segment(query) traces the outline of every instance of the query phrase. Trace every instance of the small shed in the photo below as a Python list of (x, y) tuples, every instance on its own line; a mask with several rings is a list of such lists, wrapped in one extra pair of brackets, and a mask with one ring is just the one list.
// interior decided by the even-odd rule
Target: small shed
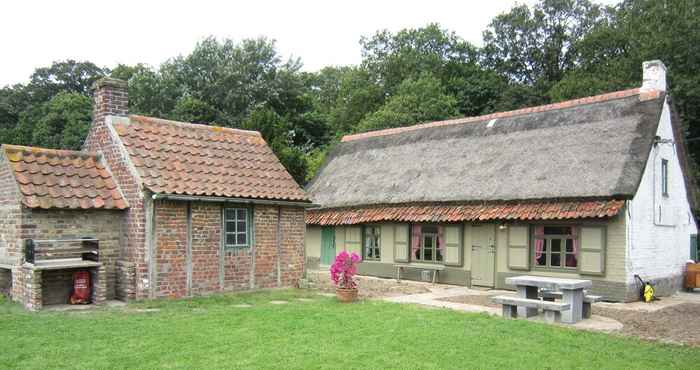
[(30, 309), (39, 309), (46, 305), (63, 304), (68, 303), (74, 271), (90, 271), (92, 278), (92, 302), (98, 303), (115, 297), (115, 265), (118, 258), (123, 214), (128, 204), (112, 175), (105, 166), (100, 155), (93, 153), (4, 145), (0, 151), (0, 291)]

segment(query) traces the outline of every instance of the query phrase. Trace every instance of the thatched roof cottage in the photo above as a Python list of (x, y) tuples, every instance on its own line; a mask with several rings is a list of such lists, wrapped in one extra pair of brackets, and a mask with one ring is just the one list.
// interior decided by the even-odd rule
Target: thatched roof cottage
[(506, 277), (525, 274), (592, 279), (594, 292), (613, 300), (632, 300), (638, 296), (634, 274), (654, 281), (660, 294), (675, 292), (681, 285), (683, 268), (689, 256), (691, 238), (698, 230), (690, 209), (695, 185), (687, 171), (687, 158), (681, 128), (666, 91), (665, 68), (660, 61), (645, 63), (643, 87), (554, 104), (476, 117), (456, 119), (345, 136), (332, 152), (307, 190), (313, 202), (322, 207), (307, 212), (306, 255), (310, 266), (326, 265), (339, 249), (355, 250), (363, 255), (360, 273), (391, 278), (397, 265), (417, 266), (410, 278), (420, 279), (422, 267), (440, 266), (439, 280), (446, 283), (506, 288)]

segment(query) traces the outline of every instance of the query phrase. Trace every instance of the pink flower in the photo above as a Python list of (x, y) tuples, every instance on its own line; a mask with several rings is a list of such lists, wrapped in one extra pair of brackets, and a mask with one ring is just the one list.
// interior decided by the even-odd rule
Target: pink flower
[(330, 270), (331, 278), (338, 287), (345, 288), (355, 288), (357, 285), (353, 278), (357, 271), (357, 264), (361, 261), (361, 257), (356, 253), (349, 254), (347, 251), (342, 251), (337, 255), (333, 264), (331, 265)]

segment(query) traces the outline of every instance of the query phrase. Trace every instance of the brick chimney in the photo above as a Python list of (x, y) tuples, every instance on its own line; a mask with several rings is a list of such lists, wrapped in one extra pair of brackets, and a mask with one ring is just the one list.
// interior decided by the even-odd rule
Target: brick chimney
[(103, 121), (104, 117), (109, 115), (124, 116), (128, 116), (128, 99), (127, 82), (122, 80), (106, 77), (96, 81), (93, 85), (94, 93), (93, 122)]
[(660, 91), (666, 91), (666, 67), (661, 60), (643, 61), (643, 83), (641, 89), (642, 92), (655, 90)]
[(98, 80), (94, 83), (92, 87), (94, 91), (93, 112), (93, 121), (87, 137), (83, 145), (83, 150), (94, 151), (100, 151), (102, 146), (107, 138), (107, 132), (104, 119), (108, 116), (128, 116), (128, 86), (126, 81), (106, 77)]

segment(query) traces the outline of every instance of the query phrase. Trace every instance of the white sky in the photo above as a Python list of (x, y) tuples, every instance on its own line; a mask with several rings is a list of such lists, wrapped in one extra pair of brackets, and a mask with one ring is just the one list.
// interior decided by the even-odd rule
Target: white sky
[[(278, 49), (283, 56), (301, 57), (305, 70), (313, 71), (328, 65), (358, 64), (360, 57), (359, 38), (384, 28), (394, 31), (410, 27), (419, 27), (434, 21), (478, 46), (481, 42), (481, 33), (493, 17), (510, 9), (517, 2), (513, 0), (471, 0), (451, 1), (437, 0), (369, 1), (365, 0), (325, 1), (282, 1), (260, 0), (239, 2), (230, 0), (162, 1), (151, 0), (63, 1), (10, 0), (3, 3), (0, 14), (0, 86), (27, 81), (35, 68), (50, 65), (52, 61), (66, 59), (89, 60), (103, 67), (113, 67), (120, 63), (128, 64), (145, 63), (156, 66), (172, 56), (190, 53), (196, 42), (209, 35), (237, 40), (265, 35), (276, 40)], [(614, 4), (619, 0), (594, 0), (599, 3)], [(518, 3), (534, 4), (535, 0), (522, 0)]]

